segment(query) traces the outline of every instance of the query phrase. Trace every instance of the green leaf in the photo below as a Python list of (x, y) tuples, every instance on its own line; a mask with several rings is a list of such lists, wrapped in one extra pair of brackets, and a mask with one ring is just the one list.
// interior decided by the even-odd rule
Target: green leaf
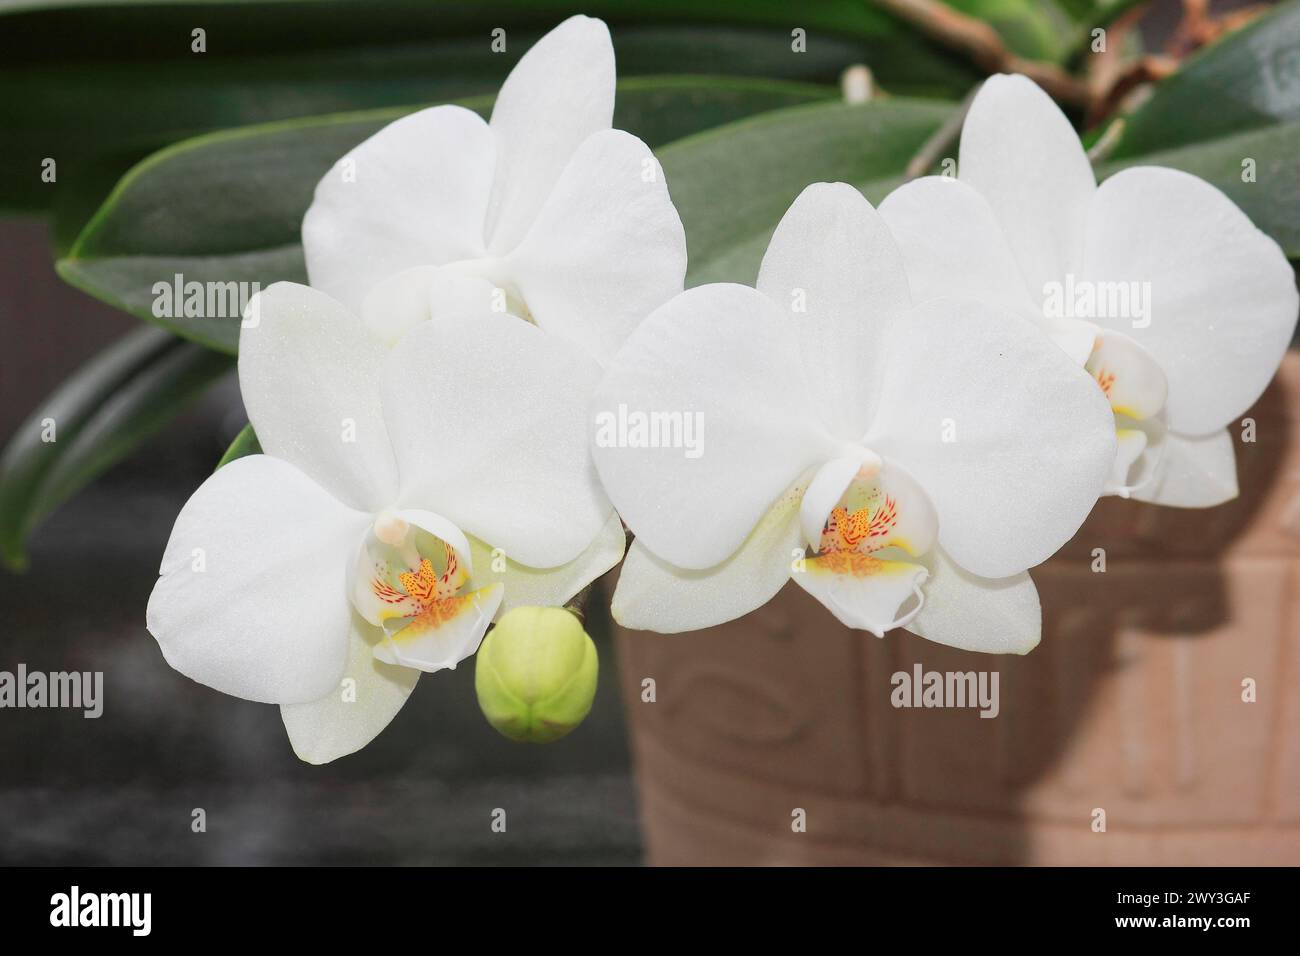
[(11, 568), (26, 566), (25, 541), (36, 524), (80, 488), (118, 462), (179, 413), (210, 384), (233, 366), (232, 359), (176, 338), (158, 329), (146, 326), (123, 338), (76, 371), (19, 427), (0, 456), (0, 554)]
[(1160, 83), (1151, 98), (1127, 118), (1125, 132), (1112, 157), (1126, 158), (1215, 139), (1300, 119), (1300, 0), (1292, 0), (1191, 57), (1177, 73)]
[[(61, 191), (75, 189), (102, 159), (119, 165), (182, 139), (217, 129), (330, 113), (427, 102), (441, 102), (494, 93), (513, 64), (535, 39), (572, 12), (572, 4), (546, 1), (473, 4), (403, 0), (262, 3), (258, 4), (104, 5), (0, 14), (0, 129), (5, 129), (5, 149), (0, 152), (0, 208), (47, 209)], [(869, 63), (885, 87), (899, 93), (958, 96), (978, 77), (970, 65), (935, 47), (861, 0), (838, 0), (808, 5), (793, 16), (785, 0), (600, 0), (586, 5), (585, 13), (607, 17), (613, 30), (620, 76), (706, 72), (831, 84), (853, 63)], [(207, 53), (191, 52), (191, 29), (207, 30)], [(507, 51), (492, 52), (491, 30), (507, 29)], [(57, 182), (41, 181), (42, 161), (57, 160)], [(791, 30), (806, 30), (806, 50), (793, 52)]]
[(727, 280), (753, 285), (763, 252), (778, 221), (796, 196), (811, 182), (844, 180), (860, 188), (875, 204), (900, 182), (906, 163), (952, 111), (952, 104), (891, 98), (862, 105), (818, 104), (765, 114), (691, 137), (667, 147), (659, 154), (677, 208), (685, 226), (689, 257), (688, 285)]
[(216, 467), (218, 469), (235, 460), (250, 455), (261, 454), (263, 450), (250, 422), (244, 426), (223, 454)]
[[(318, 179), (349, 149), (412, 107), (291, 121), (212, 134), (169, 147), (137, 166), (123, 179), (56, 268), (67, 281), (102, 300), (209, 347), (234, 353), (238, 344), (239, 316), (237, 308), (222, 317), (194, 318), (155, 316), (155, 283), (171, 285), (178, 274), (187, 282), (235, 282), (265, 285), (278, 280), (306, 281), (298, 232)], [(685, 78), (627, 80), (619, 86), (615, 122), (655, 145), (750, 114), (794, 104), (821, 101), (836, 95), (830, 88), (773, 81)], [(483, 114), (491, 109), (488, 99), (466, 103)]]

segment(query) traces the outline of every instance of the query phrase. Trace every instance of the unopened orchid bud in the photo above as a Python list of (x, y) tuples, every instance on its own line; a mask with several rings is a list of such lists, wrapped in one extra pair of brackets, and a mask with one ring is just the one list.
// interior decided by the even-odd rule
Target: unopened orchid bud
[(520, 607), (507, 612), (485, 638), (476, 657), (476, 690), (480, 707), (490, 723), (505, 736), (520, 742), (547, 743), (566, 735), (583, 721), (591, 709), (597, 684), (598, 660), (597, 649), (576, 615), (559, 607)]

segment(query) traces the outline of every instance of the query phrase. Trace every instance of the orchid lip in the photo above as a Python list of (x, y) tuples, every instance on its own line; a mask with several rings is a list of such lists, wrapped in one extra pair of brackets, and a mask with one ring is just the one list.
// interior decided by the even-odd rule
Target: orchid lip
[(933, 506), (925, 492), (905, 469), (858, 445), (850, 456), (833, 459), (818, 470), (804, 493), (800, 516), (806, 544), (816, 553), (856, 551), (867, 554), (890, 548), (900, 550), (913, 557), (927, 553), (937, 538), (937, 517)]
[[(910, 603), (910, 607), (888, 622), (881, 624), (867, 624), (864, 628), (878, 638), (883, 638), (886, 632), (906, 626), (913, 621), (925, 606), (925, 597), (923, 585), (929, 574), (928, 569), (921, 569), (912, 585), (911, 595), (904, 603)], [(838, 616), (842, 614), (853, 615), (853, 601), (841, 574), (837, 575), (837, 579), (831, 583), (826, 592), (826, 597), (832, 604), (831, 610)], [(886, 564), (879, 559), (872, 559), (878, 564)]]
[(498, 583), (477, 590), (471, 586), (468, 542), (456, 526), (434, 514), (386, 509), (378, 514), (366, 533), (350, 575), (349, 592), (353, 606), (362, 617), (382, 631), (382, 639), (372, 650), (377, 661), (430, 672), (453, 667), (477, 646), (499, 606), (504, 589)]
[(938, 520), (927, 494), (904, 468), (859, 445), (847, 456), (830, 460), (817, 471), (802, 496), (799, 519), (810, 555), (805, 560), (803, 572), (795, 576), (798, 583), (824, 603), (843, 623), (882, 636), (887, 631), (907, 624), (920, 612), (925, 600), (921, 585), (928, 579), (929, 569), (915, 559), (936, 545)]

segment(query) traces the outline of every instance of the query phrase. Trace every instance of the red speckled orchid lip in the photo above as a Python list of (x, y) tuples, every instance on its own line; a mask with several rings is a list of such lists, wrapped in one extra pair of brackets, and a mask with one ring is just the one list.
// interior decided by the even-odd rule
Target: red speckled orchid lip
[(470, 587), (472, 561), (467, 537), (446, 518), (426, 512), (384, 510), (367, 531), (350, 573), (349, 592), (354, 608), (370, 623), (383, 628), (383, 639), (373, 647), (373, 657), (385, 663), (409, 667), (428, 672), (454, 668), (458, 662), (474, 652), (502, 601), (504, 590), (499, 582), (477, 589)]
[(931, 501), (909, 473), (863, 447), (852, 455), (832, 460), (818, 470), (801, 500), (800, 523), (811, 552), (794, 581), (825, 604), (842, 622), (880, 636), (911, 621), (922, 609), (925, 599), (922, 587), (930, 571), (916, 560), (934, 548), (938, 533), (938, 519)]

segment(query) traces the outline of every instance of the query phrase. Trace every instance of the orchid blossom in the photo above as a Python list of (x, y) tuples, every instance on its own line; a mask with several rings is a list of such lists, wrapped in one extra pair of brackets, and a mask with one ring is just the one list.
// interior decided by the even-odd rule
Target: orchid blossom
[(1030, 79), (997, 75), (987, 80), (973, 102), (962, 131), (957, 177), (927, 177), (902, 186), (879, 209), (899, 242), (916, 300), (965, 295), (1034, 321), (1093, 376), (1114, 408), (1119, 452), (1106, 490), (1127, 497), (1181, 507), (1210, 507), (1237, 496), (1234, 444), (1227, 426), (1253, 404), (1271, 380), (1291, 339), (1299, 307), (1293, 274), (1281, 249), (1217, 188), (1188, 173), (1161, 167), (1133, 167), (1117, 173), (1098, 186), (1080, 141), (1061, 110)]
[(615, 95), (615, 60), (608, 30), (602, 21), (577, 15), (563, 22), (527, 51), (504, 82), (488, 123), (465, 107), (442, 105), (400, 118), (352, 150), (320, 182), (302, 226), (303, 245), (310, 282), (365, 318), (391, 342), (450, 298), (482, 311), (509, 312), (568, 342), (603, 364), (644, 316), (682, 289), (687, 259), (684, 232), (659, 165), (648, 146), (632, 134), (611, 128)]
[(825, 605), (844, 624), (879, 635), (899, 625), (940, 643), (981, 651), (1026, 653), (1039, 642), (1041, 619), (1036, 589), (1025, 570), (1047, 558), (1074, 534), (1096, 501), (1115, 455), (1110, 408), (1083, 369), (1015, 317), (975, 301), (945, 300), (914, 306), (902, 259), (881, 217), (855, 189), (843, 184), (816, 184), (805, 190), (781, 220), (763, 259), (756, 287), (713, 283), (686, 291), (651, 314), (613, 360), (595, 396), (595, 418), (621, 407), (648, 416), (699, 415), (703, 440), (691, 455), (667, 440), (647, 441), (645, 429), (619, 442), (594, 438), (594, 454), (602, 482), (635, 536), (613, 602), (614, 617), (626, 626), (674, 633), (722, 623), (763, 605), (791, 578)]
[(451, 667), (475, 652), (495, 614), (518, 605), (561, 604), (620, 560), (625, 534), (600, 487), (586, 447), (585, 408), (601, 372), (595, 361), (515, 317), (491, 313), (438, 313), (391, 346), (364, 321), (321, 291), (280, 282), (254, 297), (240, 338), (239, 375), (245, 405), (264, 452), (220, 467), (191, 497), (176, 520), (148, 608), (147, 623), (171, 666), (199, 682), (238, 697), (279, 704), (294, 749), (306, 762), (323, 763), (361, 748), (391, 722), (422, 673)]

